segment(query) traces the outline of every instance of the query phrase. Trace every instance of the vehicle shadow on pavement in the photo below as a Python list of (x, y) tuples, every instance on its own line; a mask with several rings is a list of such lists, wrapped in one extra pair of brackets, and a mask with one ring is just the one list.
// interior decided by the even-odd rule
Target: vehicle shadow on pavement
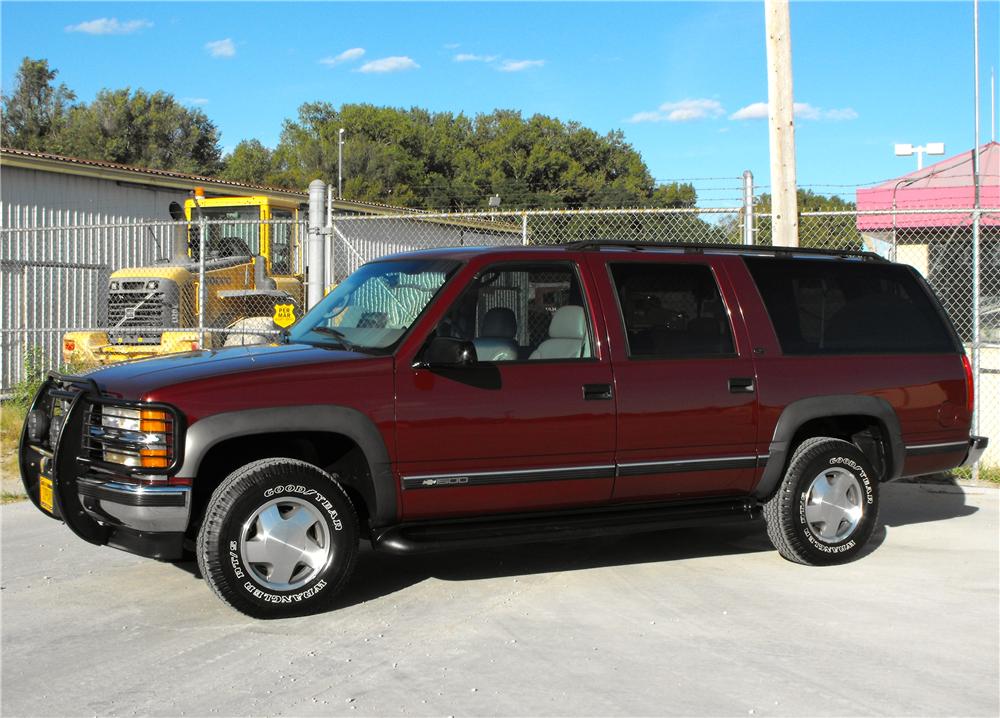
[[(332, 609), (343, 608), (390, 595), (431, 578), (449, 581), (463, 581), (685, 560), (714, 556), (749, 554), (774, 551), (761, 519), (744, 524), (698, 528), (682, 528), (639, 534), (523, 544), (485, 549), (461, 549), (409, 556), (398, 556), (376, 552), (363, 542), (354, 575)], [(950, 519), (971, 515), (979, 509), (966, 504), (963, 490), (950, 477), (916, 486), (911, 490), (884, 492), (879, 523), (860, 559), (878, 550), (887, 538), (886, 528)], [(195, 561), (174, 564), (201, 579)]]
[(916, 491), (904, 494), (900, 491), (895, 491), (887, 497), (883, 496), (880, 508), (880, 523), (892, 526), (901, 526), (910, 524), (923, 523), (967, 516), (976, 513), (979, 509), (966, 503), (965, 490), (951, 475), (943, 474), (924, 477), (920, 477), (919, 481), (903, 481), (890, 485), (891, 491), (897, 487), (913, 487)]
[(379, 553), (366, 547), (360, 555), (354, 576), (337, 603), (344, 607), (385, 596), (430, 578), (451, 581), (477, 580), (681, 560), (717, 555), (732, 555), (772, 551), (761, 521), (753, 521), (741, 526), (677, 529), (640, 534), (516, 545), (486, 549), (459, 550), (410, 556), (396, 556)]

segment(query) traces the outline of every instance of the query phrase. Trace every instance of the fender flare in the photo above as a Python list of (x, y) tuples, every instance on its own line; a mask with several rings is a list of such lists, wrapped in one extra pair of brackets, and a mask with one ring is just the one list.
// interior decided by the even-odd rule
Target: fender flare
[(902, 474), (905, 452), (899, 420), (891, 405), (882, 398), (863, 395), (830, 395), (803, 399), (791, 403), (782, 412), (776, 424), (764, 471), (752, 494), (763, 501), (771, 497), (778, 487), (789, 458), (790, 443), (798, 430), (805, 422), (820, 418), (853, 415), (871, 416), (880, 422), (887, 439), (887, 459), (889, 464), (885, 481), (894, 480)]
[(398, 514), (397, 489), (388, 452), (380, 433), (371, 419), (359, 411), (348, 407), (328, 405), (306, 405), (273, 407), (220, 413), (200, 419), (188, 427), (184, 442), (184, 461), (177, 475), (192, 478), (196, 477), (203, 459), (214, 446), (226, 440), (254, 434), (308, 432), (330, 432), (344, 435), (356, 443), (363, 453), (370, 470), (370, 487), (360, 486), (363, 494), (368, 487), (375, 505), (369, 507), (372, 525), (379, 526), (396, 521)]

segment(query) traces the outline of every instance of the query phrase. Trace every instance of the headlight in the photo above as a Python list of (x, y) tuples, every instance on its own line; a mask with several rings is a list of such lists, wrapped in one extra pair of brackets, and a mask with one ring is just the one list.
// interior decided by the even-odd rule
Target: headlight
[(155, 280), (151, 280), (146, 282), (146, 289), (157, 289), (159, 286), (159, 282)]
[(165, 411), (104, 405), (102, 409), (101, 425), (97, 432), (100, 436), (93, 436), (102, 443), (104, 461), (131, 467), (152, 468), (168, 468), (172, 461), (173, 418)]

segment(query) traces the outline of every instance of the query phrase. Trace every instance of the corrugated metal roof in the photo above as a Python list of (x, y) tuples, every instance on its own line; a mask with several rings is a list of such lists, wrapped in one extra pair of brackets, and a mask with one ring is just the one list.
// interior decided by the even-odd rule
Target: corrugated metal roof
[[(20, 149), (0, 147), (0, 166), (6, 164), (46, 171), (79, 174), (94, 176), (120, 175), (118, 179), (166, 187), (192, 189), (195, 185), (240, 195), (256, 194), (304, 201), (308, 200), (308, 193), (277, 187), (247, 183), (168, 170), (139, 167), (104, 161), (78, 158)], [(367, 214), (387, 214), (420, 213), (418, 210), (378, 203), (335, 200), (334, 205), (337, 210)]]
[[(877, 215), (858, 214), (856, 224), (859, 231), (883, 231), (889, 229), (971, 226), (974, 197), (972, 165), (972, 149), (871, 188), (861, 188), (856, 191), (856, 206), (859, 211), (885, 212)], [(1000, 206), (1000, 143), (990, 142), (980, 146), (980, 208), (994, 209)], [(933, 209), (969, 209), (969, 213), (914, 213), (907, 210), (929, 210)], [(1000, 217), (994, 214), (984, 214), (981, 221), (983, 225), (1000, 226)]]
[(54, 171), (58, 171), (57, 167), (53, 167), (50, 163), (108, 169), (126, 172), (148, 178), (158, 177), (183, 180), (195, 184), (206, 184), (228, 186), (248, 190), (259, 190), (265, 193), (306, 196), (306, 192), (297, 192), (288, 189), (240, 182), (161, 169), (137, 167), (104, 161), (79, 158), (12, 148), (0, 148), (0, 161), (7, 155), (48, 161), (45, 168)]
[[(914, 189), (968, 187), (973, 185), (972, 160), (972, 149), (876, 186), (871, 189), (890, 189), (898, 185)], [(1000, 143), (990, 142), (980, 146), (979, 161), (979, 170), (981, 187), (1000, 185)]]

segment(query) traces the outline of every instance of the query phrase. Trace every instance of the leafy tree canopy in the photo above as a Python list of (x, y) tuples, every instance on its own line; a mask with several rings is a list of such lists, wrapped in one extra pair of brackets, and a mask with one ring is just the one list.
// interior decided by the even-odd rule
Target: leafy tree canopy
[(215, 174), (220, 168), (221, 151), (216, 127), (201, 110), (185, 108), (169, 93), (126, 89), (101, 90), (92, 103), (73, 107), (63, 129), (52, 138), (52, 145), (57, 153), (158, 169), (167, 169), (196, 174)]
[(676, 207), (693, 206), (697, 197), (691, 184), (656, 185), (642, 159), (618, 130), (603, 136), (575, 122), (566, 123), (540, 114), (527, 118), (512, 110), (498, 110), (471, 118), (463, 114), (433, 113), (416, 107), (408, 110), (362, 104), (347, 104), (338, 109), (327, 103), (304, 103), (296, 120), (286, 120), (281, 139), (273, 154), (270, 179), (281, 186), (303, 187), (316, 177), (328, 182), (337, 181), (338, 129), (347, 128), (343, 153), (344, 198), (432, 209), (472, 209), (486, 207), (490, 196), (499, 195), (504, 208), (561, 208), (607, 206), (645, 206)]
[(272, 177), (273, 153), (257, 139), (241, 141), (225, 158), (223, 168), (220, 175), (224, 179), (252, 184), (274, 184)]
[(44, 152), (47, 148), (47, 140), (61, 129), (75, 96), (64, 84), (52, 85), (58, 72), (49, 68), (47, 60), (35, 60), (25, 57), (15, 76), (13, 92), (2, 95), (2, 120), (0, 124), (0, 142), (3, 146)]
[(125, 89), (100, 91), (93, 102), (71, 105), (76, 96), (64, 85), (53, 86), (57, 71), (49, 69), (47, 61), (24, 58), (15, 79), (13, 92), (3, 96), (2, 142), (4, 146), (161, 169), (201, 174), (214, 174), (219, 170), (221, 153), (217, 128), (202, 111), (185, 107), (168, 93)]
[[(848, 247), (859, 250), (862, 246), (862, 238), (856, 227), (855, 218), (852, 214), (829, 215), (809, 213), (840, 212), (856, 210), (856, 204), (834, 195), (827, 196), (808, 190), (798, 189), (797, 194), (799, 217), (799, 238), (800, 246), (818, 248), (843, 248)], [(768, 244), (772, 243), (771, 222), (768, 216), (772, 210), (772, 196), (764, 192), (755, 204), (755, 212), (765, 217), (757, 224), (756, 241), (760, 244)]]
[(338, 109), (325, 101), (302, 104), (296, 118), (285, 120), (279, 144), (273, 151), (255, 139), (243, 140), (223, 159), (217, 129), (203, 111), (183, 106), (169, 93), (127, 88), (101, 90), (92, 102), (75, 104), (75, 95), (64, 84), (54, 85), (57, 72), (44, 60), (23, 59), (11, 93), (3, 96), (2, 143), (6, 146), (147, 167), (223, 177), (238, 181), (303, 189), (316, 177), (335, 184), (337, 175), (339, 128), (347, 128), (343, 154), (344, 198), (431, 209), (472, 209), (488, 207), (489, 198), (499, 194), (502, 208), (562, 208), (619, 206), (690, 207), (697, 201), (694, 186), (684, 183), (656, 184), (638, 152), (616, 130), (602, 135), (577, 123), (540, 115), (525, 117), (516, 110), (498, 110), (470, 118), (463, 114), (346, 103)]

